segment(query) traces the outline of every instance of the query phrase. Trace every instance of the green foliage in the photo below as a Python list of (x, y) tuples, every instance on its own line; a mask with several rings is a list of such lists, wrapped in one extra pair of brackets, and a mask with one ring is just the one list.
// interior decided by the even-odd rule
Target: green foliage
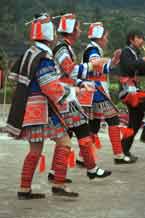
[(109, 88), (111, 96), (111, 98), (114, 103), (119, 109), (124, 110), (125, 110), (126, 106), (120, 101), (118, 97), (119, 89), (119, 83), (115, 81), (111, 81)]
[[(11, 86), (7, 86), (5, 91), (6, 101), (7, 104), (10, 104), (12, 101), (13, 90)], [(0, 104), (3, 104), (4, 102), (4, 90), (0, 90)]]
[[(43, 12), (47, 12), (53, 15), (59, 15), (67, 12), (76, 12), (81, 22), (94, 22), (98, 20), (104, 21), (108, 27), (110, 31), (110, 40), (108, 48), (108, 52), (109, 54), (116, 48), (124, 46), (125, 40), (125, 36), (127, 31), (130, 26), (136, 26), (140, 27), (144, 29), (145, 25), (145, 19), (144, 12), (142, 8), (145, 3), (143, 0), (138, 0), (137, 2), (134, 0), (102, 0), (98, 1), (86, 0), (56, 0), (58, 1), (50, 0), (45, 0), (41, 1), (37, 0), (1, 0), (1, 6), (0, 11), (1, 15), (0, 24), (0, 44), (2, 49), (11, 56), (20, 54), (19, 50), (21, 50), (24, 48), (24, 44), (28, 42), (28, 34), (26, 26), (24, 25), (26, 21), (30, 20), (37, 13)], [(81, 39), (76, 47), (78, 53), (80, 46), (81, 41), (85, 46), (87, 40), (86, 34), (87, 32), (88, 26), (81, 25), (83, 31)], [(135, 7), (139, 9), (139, 13), (134, 9)]]
[[(101, 0), (97, 1), (89, 0), (45, 0), (41, 1), (37, 0), (1, 0), (0, 15), (1, 13), (0, 26), (0, 65), (4, 70), (7, 75), (9, 62), (15, 57), (23, 52), (28, 43), (28, 28), (24, 25), (26, 21), (31, 20), (34, 14), (42, 12), (47, 12), (52, 15), (58, 15), (66, 13), (75, 12), (81, 22), (82, 34), (80, 39), (75, 46), (77, 56), (79, 61), (81, 61), (82, 53), (88, 41), (87, 36), (88, 26), (82, 25), (83, 22), (88, 22), (103, 21), (110, 32), (110, 38), (107, 50), (106, 49), (105, 54), (111, 56), (113, 51), (117, 48), (124, 47), (126, 34), (129, 28), (136, 27), (140, 28), (144, 30), (145, 28), (145, 19), (144, 12), (145, 0), (137, 0)], [(117, 84), (113, 83), (110, 88), (115, 103), (122, 107), (118, 101), (115, 94), (117, 89)], [(11, 85), (8, 81), (8, 91), (7, 89), (8, 96), (11, 96)], [(145, 86), (143, 81), (142, 86)], [(2, 97), (2, 90), (1, 95)]]

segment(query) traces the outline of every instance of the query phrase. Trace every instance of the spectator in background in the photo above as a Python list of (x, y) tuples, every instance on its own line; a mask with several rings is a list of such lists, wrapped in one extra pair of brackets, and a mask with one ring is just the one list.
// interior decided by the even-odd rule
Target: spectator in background
[(127, 40), (127, 45), (122, 51), (121, 57), (120, 60), (120, 83), (121, 89), (119, 94), (119, 98), (121, 99), (123, 103), (127, 105), (129, 117), (129, 120), (128, 127), (133, 129), (134, 133), (133, 135), (129, 137), (122, 140), (123, 149), (125, 154), (137, 160), (137, 157), (133, 156), (130, 151), (134, 140), (134, 138), (138, 131), (141, 125), (144, 116), (145, 106), (145, 93), (144, 91), (140, 89), (139, 84), (137, 77), (137, 75), (145, 75), (145, 57), (142, 57), (140, 51), (140, 47), (141, 49), (144, 44), (144, 34), (142, 31), (138, 30), (131, 30), (128, 34), (126, 38)]

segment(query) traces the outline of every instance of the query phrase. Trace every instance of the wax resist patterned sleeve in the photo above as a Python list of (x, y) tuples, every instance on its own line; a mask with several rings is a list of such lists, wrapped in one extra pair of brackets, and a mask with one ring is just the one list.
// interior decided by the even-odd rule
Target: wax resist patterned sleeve
[[(93, 48), (89, 50), (88, 55), (89, 59), (87, 60), (91, 62), (91, 61), (95, 61), (97, 59), (101, 58), (101, 54), (100, 56), (99, 52), (97, 48)], [(97, 73), (105, 73), (106, 74), (110, 72), (111, 59), (108, 61), (109, 62), (103, 65), (100, 65), (100, 70), (98, 66), (98, 68), (100, 72)]]
[(73, 62), (75, 61), (73, 61), (69, 51), (68, 50), (66, 46), (61, 46), (63, 47), (59, 48), (55, 54), (55, 58), (56, 62), (58, 65), (62, 73), (66, 74), (73, 79), (76, 80), (77, 78), (78, 77), (82, 79), (83, 79), (87, 78), (89, 71), (89, 64), (86, 63), (82, 64), (77, 64)]
[(70, 94), (70, 90), (69, 87), (65, 86), (58, 80), (58, 76), (56, 71), (54, 62), (52, 60), (48, 61), (49, 60), (44, 60), (40, 62), (39, 69), (37, 72), (37, 80), (39, 84), (41, 90), (43, 94), (44, 94), (54, 101), (56, 103), (60, 102), (61, 100), (65, 98)]

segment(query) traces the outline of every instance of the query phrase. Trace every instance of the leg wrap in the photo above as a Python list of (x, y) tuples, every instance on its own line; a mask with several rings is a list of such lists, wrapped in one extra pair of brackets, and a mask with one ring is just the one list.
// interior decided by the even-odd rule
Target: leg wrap
[(70, 148), (67, 146), (61, 146), (57, 145), (55, 149), (54, 158), (53, 157), (54, 165), (53, 163), (55, 173), (54, 177), (54, 181), (56, 184), (60, 184), (65, 182), (66, 174), (67, 174), (67, 170), (68, 160), (70, 152)]
[(56, 154), (55, 156), (56, 152), (57, 146), (55, 146), (54, 153), (53, 152), (53, 157), (52, 161), (51, 170), (54, 171), (55, 163), (55, 158)]
[(26, 157), (24, 161), (21, 177), (21, 188), (31, 188), (32, 179), (40, 157), (40, 153), (36, 152), (29, 152)]
[(102, 145), (100, 141), (99, 136), (96, 134), (92, 134), (91, 136), (94, 144), (97, 149), (99, 149), (103, 146)]
[(108, 131), (109, 131), (109, 135), (112, 146), (113, 152), (115, 155), (121, 154), (123, 152), (121, 143), (120, 134), (120, 128), (117, 126), (109, 126)]
[(79, 139), (79, 144), (81, 153), (84, 160), (85, 167), (88, 169), (91, 169), (95, 167), (96, 165), (96, 160), (95, 162), (96, 157), (95, 159), (96, 153), (95, 155), (93, 151), (94, 151), (93, 145), (94, 147), (92, 140), (90, 136), (89, 136), (87, 137), (86, 137)]

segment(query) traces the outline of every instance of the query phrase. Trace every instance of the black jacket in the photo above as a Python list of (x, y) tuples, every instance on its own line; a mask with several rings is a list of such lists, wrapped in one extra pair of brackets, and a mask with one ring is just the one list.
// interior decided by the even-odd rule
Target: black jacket
[(142, 58), (139, 50), (134, 48), (130, 46), (123, 48), (120, 60), (120, 75), (122, 76), (133, 77), (137, 75), (145, 75), (145, 62)]
[(24, 117), (27, 100), (30, 93), (30, 87), (29, 85), (31, 81), (34, 77), (39, 61), (40, 63), (41, 58), (47, 57), (47, 53), (33, 46), (26, 50), (26, 51), (23, 56), (18, 59), (14, 65), (9, 75), (9, 78), (17, 82), (16, 90), (15, 90), (10, 110), (8, 117), (7, 124), (7, 132), (8, 132), (16, 136), (19, 136), (21, 132), (23, 120)]

